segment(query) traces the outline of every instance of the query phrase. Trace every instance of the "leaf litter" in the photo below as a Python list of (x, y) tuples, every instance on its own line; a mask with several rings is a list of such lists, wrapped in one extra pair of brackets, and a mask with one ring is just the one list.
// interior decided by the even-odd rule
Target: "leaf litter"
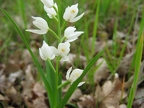
[[(33, 62), (29, 53), (27, 50), (22, 50), (24, 51), (19, 50), (14, 53), (14, 54), (10, 56), (8, 62), (5, 64), (0, 63), (0, 105), (7, 108), (25, 107), (32, 108), (49, 108), (49, 104), (45, 89), (43, 83), (37, 79), (38, 77), (37, 70), (33, 64)], [(134, 54), (133, 50), (130, 54), (129, 51), (128, 52), (126, 52), (121, 61), (120, 64), (117, 69), (117, 73), (113, 76), (111, 75), (107, 62), (104, 58), (99, 58), (99, 59), (95, 65), (96, 66), (100, 64), (101, 64), (97, 70), (94, 73), (93, 79), (94, 83), (94, 89), (89, 92), (85, 89), (86, 85), (91, 86), (89, 82), (86, 82), (86, 84), (76, 90), (70, 98), (68, 103), (72, 103), (78, 106), (78, 108), (96, 108), (94, 107), (101, 108), (126, 108), (127, 103), (128, 91), (132, 84), (133, 78), (133, 74), (131, 75), (129, 79), (127, 79), (127, 75), (128, 75)], [(144, 104), (144, 88), (143, 84), (144, 82), (143, 78), (144, 74), (143, 70), (144, 66), (144, 62), (142, 62), (141, 69), (140, 78), (137, 90), (133, 104), (133, 108), (143, 108)], [(107, 41), (101, 40), (103, 41), (97, 41), (96, 47), (97, 45), (100, 48), (95, 50), (95, 54), (102, 50), (105, 46), (109, 45), (110, 48), (112, 44), (111, 40)], [(76, 62), (77, 58), (79, 57), (72, 53), (70, 55), (70, 61), (67, 63), (61, 62), (61, 66), (66, 65), (64, 66), (68, 69), (70, 66), (74, 66), (74, 62)], [(86, 58), (84, 55), (80, 55), (80, 63), (81, 63), (80, 67), (85, 67), (86, 65)], [(118, 32), (119, 38), (121, 42), (125, 36), (125, 34)], [(130, 42), (127, 46), (128, 50), (132, 48), (130, 44)], [(63, 96), (67, 90), (68, 89), (63, 89)], [(34, 52), (35, 50), (36, 52), (36, 48), (32, 48)], [(85, 76), (85, 80), (89, 79)], [(133, 70), (130, 71), (133, 73)]]
[[(79, 108), (126, 108), (129, 92), (130, 87), (132, 86), (133, 76), (134, 69), (130, 69), (134, 55), (135, 51), (135, 45), (137, 40), (137, 36), (139, 29), (139, 24), (135, 24), (135, 30), (130, 33), (128, 37), (129, 37), (127, 43), (126, 41), (127, 33), (127, 29), (122, 31), (118, 30), (116, 33), (116, 41), (119, 46), (120, 51), (125, 43), (126, 43), (126, 49), (123, 56), (119, 66), (118, 66), (114, 75), (111, 75), (111, 72), (109, 68), (106, 60), (108, 56), (99, 59), (95, 65), (96, 66), (101, 64), (98, 69), (94, 72), (93, 79), (93, 84), (87, 81), (86, 84), (79, 88), (77, 88), (71, 97), (68, 102), (68, 108), (77, 108), (70, 104), (75, 104)], [(49, 108), (48, 96), (47, 95), (43, 84), (39, 76), (32, 59), (27, 49), (19, 50), (16, 42), (11, 42), (10, 46), (13, 46), (9, 49), (14, 51), (14, 54), (9, 54), (8, 59), (6, 63), (0, 62), (0, 107), (5, 108)], [(107, 46), (112, 51), (113, 42), (112, 38), (113, 34), (115, 19), (113, 18), (108, 18), (105, 24), (100, 23), (98, 27), (97, 38), (94, 43), (95, 47), (95, 55)], [(140, 72), (138, 85), (133, 104), (133, 108), (144, 108), (144, 61), (142, 58), (141, 67), (141, 72)], [(75, 66), (75, 62), (79, 59), (80, 65), (79, 63), (78, 67), (86, 67), (87, 63), (87, 59), (85, 55), (81, 54), (78, 56), (72, 53), (69, 55), (71, 60), (67, 63), (61, 62), (62, 71), (64, 71), (63, 67), (68, 69), (71, 66)], [(40, 39), (39, 37), (34, 35), (33, 40), (30, 44), (34, 52), (37, 53), (37, 49), (40, 44), (38, 40)], [(87, 41), (89, 49), (89, 52), (91, 52), (91, 44), (93, 40), (91, 33)], [(68, 89), (67, 88), (63, 88), (63, 96)], [(115, 54), (119, 57), (120, 53), (119, 51)], [(88, 90), (87, 85), (92, 88), (92, 90)], [(88, 77), (86, 75), (85, 80), (88, 80)], [(73, 48), (74, 50), (76, 46), (72, 46)], [(4, 55), (0, 53), (1, 57)], [(43, 62), (40, 60), (41, 64)], [(92, 26), (91, 25), (90, 30)], [(93, 23), (95, 22), (90, 22)], [(118, 58), (113, 58), (116, 59)], [(130, 72), (130, 77), (129, 75)]]

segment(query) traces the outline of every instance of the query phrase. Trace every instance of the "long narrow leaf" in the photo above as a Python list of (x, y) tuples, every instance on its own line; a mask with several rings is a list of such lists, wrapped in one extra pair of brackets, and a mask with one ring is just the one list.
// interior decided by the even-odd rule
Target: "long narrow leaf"
[[(46, 62), (46, 77), (49, 84), (53, 93), (53, 99), (54, 97), (53, 105), (55, 105), (56, 105), (57, 101), (57, 92), (56, 79), (56, 72), (52, 66), (51, 62), (52, 61), (48, 60)], [(53, 107), (54, 107), (55, 106), (53, 106)]]
[(139, 76), (140, 68), (141, 61), (143, 48), (144, 40), (144, 36), (143, 32), (144, 28), (144, 13), (143, 11), (142, 19), (139, 32), (138, 35), (138, 40), (136, 48), (136, 54), (134, 55), (136, 55), (134, 59), (135, 65), (134, 79), (133, 84), (130, 90), (130, 94), (129, 95), (127, 108), (131, 108), (132, 106), (133, 101), (134, 99), (135, 93), (137, 89), (137, 85)]
[(2, 11), (7, 17), (11, 22), (15, 28), (16, 30), (20, 35), (25, 45), (29, 51), (34, 61), (34, 62), (38, 69), (39, 74), (40, 74), (45, 85), (45, 87), (49, 95), (50, 100), (49, 98), (51, 104), (52, 102), (53, 104), (54, 99), (53, 101), (53, 94), (52, 96), (53, 93), (48, 82), (47, 81), (46, 76), (45, 78), (44, 72), (39, 63), (37, 59), (31, 49), (26, 39), (26, 38), (16, 24), (10, 16), (5, 10), (1, 9)]
[(68, 90), (64, 97), (60, 103), (57, 107), (58, 108), (63, 108), (64, 106), (67, 102), (70, 97), (73, 93), (74, 91), (77, 87), (79, 83), (86, 74), (95, 63), (99, 58), (102, 54), (103, 51), (102, 51), (98, 54), (92, 59), (84, 70), (82, 74), (71, 86)]

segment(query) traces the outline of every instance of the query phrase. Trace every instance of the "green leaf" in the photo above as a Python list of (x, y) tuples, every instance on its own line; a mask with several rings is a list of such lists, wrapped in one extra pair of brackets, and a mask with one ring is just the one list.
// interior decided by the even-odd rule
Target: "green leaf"
[(144, 12), (143, 10), (142, 21), (141, 19), (140, 29), (138, 35), (138, 40), (136, 48), (135, 57), (133, 60), (135, 61), (133, 61), (135, 65), (134, 66), (135, 70), (134, 73), (134, 77), (133, 84), (130, 90), (130, 93), (128, 99), (128, 103), (127, 108), (132, 108), (132, 104), (134, 99), (135, 93), (137, 89), (137, 84), (139, 79), (139, 75), (141, 62), (142, 55), (144, 42), (144, 36), (143, 32), (144, 28)]
[(40, 65), (37, 59), (31, 49), (26, 39), (26, 38), (21, 31), (14, 21), (10, 16), (5, 10), (1, 9), (2, 11), (7, 17), (11, 22), (12, 23), (16, 30), (20, 35), (20, 36), (22, 39), (25, 45), (29, 51), (32, 57), (34, 62), (38, 69), (39, 74), (40, 74), (45, 85), (46, 90), (49, 96), (49, 99), (51, 107), (52, 107), (52, 104), (54, 101), (53, 93), (51, 89), (50, 85), (47, 80), (43, 70)]
[(70, 87), (62, 100), (58, 105), (57, 108), (63, 108), (69, 99), (71, 95), (72, 95), (74, 91), (77, 87), (79, 83), (80, 83), (82, 79), (90, 69), (96, 62), (102, 54), (104, 52), (102, 51), (98, 54), (92, 59), (84, 70), (82, 74)]
[(54, 99), (53, 103), (53, 107), (56, 106), (57, 102), (57, 87), (56, 80), (57, 82), (56, 77), (56, 72), (50, 60), (47, 60), (46, 63), (46, 77), (51, 89), (53, 93), (53, 97)]

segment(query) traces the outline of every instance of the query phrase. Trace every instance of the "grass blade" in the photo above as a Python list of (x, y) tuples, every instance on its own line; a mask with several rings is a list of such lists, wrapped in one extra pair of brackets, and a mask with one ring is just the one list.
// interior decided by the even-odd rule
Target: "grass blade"
[(92, 44), (92, 56), (93, 56), (95, 49), (94, 51), (95, 47), (96, 36), (98, 24), (99, 10), (100, 4), (100, 0), (97, 1), (97, 6), (95, 15), (94, 28), (93, 32), (93, 36), (92, 39), (93, 37)]
[(136, 47), (136, 51), (135, 55), (136, 55), (134, 59), (135, 66), (134, 77), (133, 84), (130, 90), (130, 94), (129, 95), (127, 108), (132, 108), (132, 104), (134, 99), (135, 93), (137, 89), (137, 85), (139, 76), (140, 68), (141, 61), (143, 48), (144, 40), (144, 34), (142, 33), (144, 29), (144, 13), (143, 11), (142, 19), (140, 27), (140, 30), (138, 36), (138, 42)]

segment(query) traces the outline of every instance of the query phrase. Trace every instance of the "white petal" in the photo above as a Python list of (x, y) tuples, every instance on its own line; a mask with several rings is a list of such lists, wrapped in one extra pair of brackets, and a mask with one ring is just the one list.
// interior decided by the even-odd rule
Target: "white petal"
[(63, 17), (67, 22), (69, 20), (70, 12), (70, 7), (68, 6), (65, 10)]
[(69, 37), (73, 37), (77, 38), (79, 36), (83, 33), (85, 33), (81, 31), (77, 31), (69, 35)]
[(54, 4), (53, 0), (41, 0), (42, 3), (46, 6), (50, 8), (54, 5)]
[(83, 12), (82, 14), (70, 20), (69, 22), (75, 22), (79, 20), (84, 14)]
[(73, 39), (71, 40), (76, 39), (83, 33), (85, 32), (73, 32), (75, 33), (68, 35), (70, 36), (66, 38), (69, 40)]
[(51, 60), (55, 58), (55, 55), (54, 54), (50, 54), (52, 55), (48, 58)]
[(40, 48), (39, 47), (39, 51), (40, 57), (44, 60), (48, 59), (44, 57), (42, 53)]
[(66, 42), (71, 42), (77, 39), (78, 37), (79, 36), (83, 33), (85, 32), (81, 31), (76, 31), (75, 33), (76, 28), (75, 27), (71, 27), (71, 26), (67, 28), (66, 27), (64, 34), (64, 35), (66, 38)]
[(70, 38), (64, 41), (67, 42), (72, 42), (76, 40), (77, 39), (79, 38), (70, 37), (72, 38)]
[(46, 34), (48, 30), (48, 28), (49, 28), (47, 23), (43, 18), (39, 17), (33, 17), (32, 15), (33, 20), (34, 18), (33, 24), (40, 29), (29, 29), (25, 30), (27, 31), (38, 34)]
[(80, 82), (78, 85), (78, 87), (82, 86), (85, 82)]
[(64, 56), (68, 54), (70, 50), (69, 46), (70, 48), (70, 44), (67, 42), (64, 43), (60, 43), (58, 46), (58, 50), (61, 56)]
[(48, 18), (54, 18), (52, 17), (57, 15), (57, 14), (55, 10), (53, 9), (55, 8), (49, 8), (45, 6), (44, 7), (45, 12), (46, 11), (48, 16), (50, 17)]
[(55, 2), (54, 7), (58, 10), (57, 2), (56, 4)]
[(66, 75), (66, 79), (69, 80), (71, 69), (72, 71), (72, 67), (70, 67), (67, 72)]
[(44, 60), (48, 59), (52, 60), (55, 56), (51, 49), (45, 41), (43, 41), (43, 44), (41, 48), (39, 48), (39, 53), (42, 59)]
[(66, 21), (69, 21), (75, 17), (76, 17), (76, 16), (78, 12), (78, 7), (77, 9), (78, 5), (79, 4), (74, 4), (76, 5), (72, 5), (71, 7), (68, 6), (65, 10), (63, 17)]
[(76, 4), (71, 6), (70, 9), (70, 11), (71, 15), (70, 13), (71, 17), (72, 18), (76, 17), (76, 16), (78, 13), (78, 3)]
[(69, 56), (63, 56), (61, 59), (61, 61), (68, 61), (69, 60)]
[(56, 48), (52, 46), (50, 47), (53, 52), (55, 55), (56, 56), (60, 55), (59, 54), (58, 48), (57, 50)]
[(73, 82), (82, 74), (83, 70), (79, 69), (74, 69), (71, 74), (69, 79), (70, 79), (71, 82)]
[(70, 34), (73, 34), (76, 29), (75, 27), (69, 26), (71, 27), (67, 27), (64, 32), (64, 36), (67, 37), (69, 37)]
[(40, 35), (45, 34), (48, 32), (46, 31), (34, 29), (27, 29), (26, 31), (38, 34)]
[(49, 28), (47, 23), (43, 18), (39, 17), (34, 17), (32, 16), (33, 19), (35, 19), (33, 22), (34, 25), (40, 29), (43, 30), (47, 31), (48, 29)]

